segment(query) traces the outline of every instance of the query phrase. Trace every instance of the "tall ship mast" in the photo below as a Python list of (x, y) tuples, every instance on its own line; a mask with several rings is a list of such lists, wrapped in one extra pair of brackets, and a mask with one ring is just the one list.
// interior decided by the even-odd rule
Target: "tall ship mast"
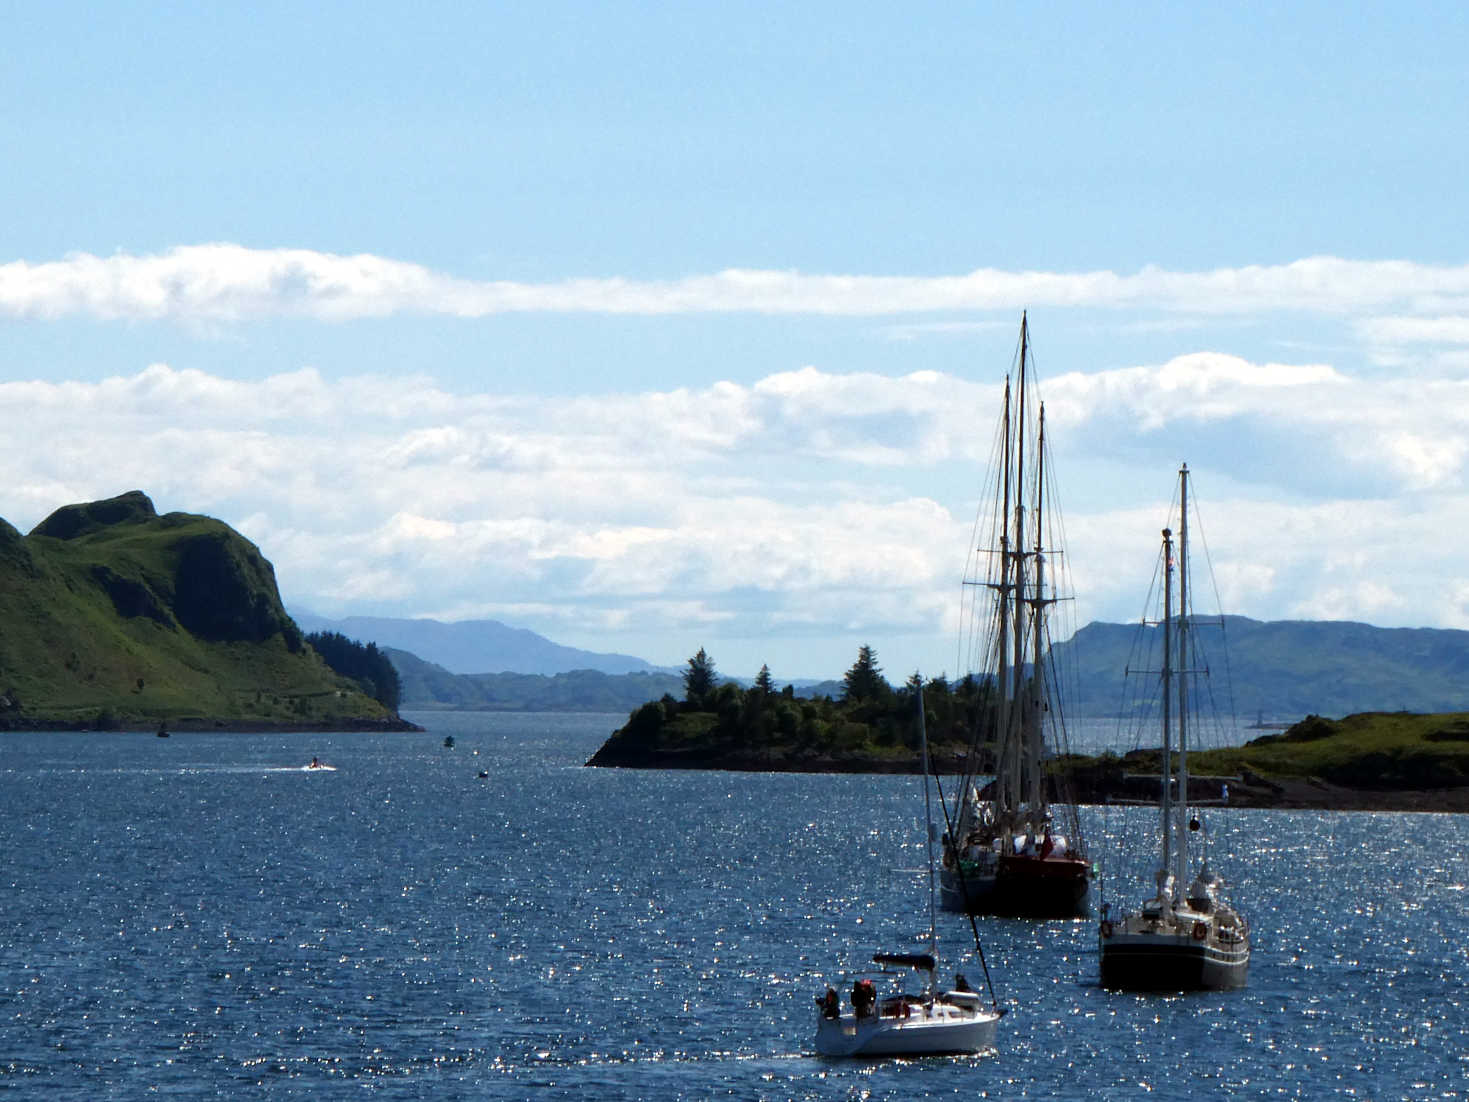
[(1045, 769), (1048, 756), (1067, 751), (1066, 727), (1052, 669), (1050, 623), (1057, 604), (1070, 598), (1046, 433), (1045, 411), (1033, 375), (1027, 317), (1023, 315), (1015, 366), (1006, 383), (987, 486), (966, 576), (961, 664), (978, 696), (965, 772), (955, 794), (941, 870), (941, 899), (946, 910), (1038, 918), (1081, 918), (1088, 913), (1092, 873), (1074, 804), (1064, 798)]

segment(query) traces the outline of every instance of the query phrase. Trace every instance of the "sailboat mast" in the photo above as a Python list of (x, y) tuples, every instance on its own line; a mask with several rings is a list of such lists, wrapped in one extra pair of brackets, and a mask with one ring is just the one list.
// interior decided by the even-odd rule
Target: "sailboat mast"
[(998, 649), (995, 686), (997, 707), (995, 728), (998, 806), (1005, 811), (1013, 810), (1016, 800), (1012, 785), (1013, 770), (1009, 764), (1012, 745), (1009, 728), (1011, 711), (1008, 688), (1010, 655), (1007, 610), (1009, 606), (1011, 578), (1011, 550), (1009, 542), (1009, 519), (1012, 485), (1011, 383), (1007, 377), (1003, 412), (1002, 499), (1000, 534), (1000, 577), (996, 595), (997, 611), (996, 628)]
[[(926, 734), (926, 716), (921, 682), (917, 689), (917, 699), (924, 792), (925, 830), (928, 863), (930, 928), (929, 933), (929, 952), (931, 957), (937, 958), (936, 935), (936, 902), (935, 869), (933, 846), (935, 829), (930, 806), (928, 741)], [(934, 973), (930, 970), (930, 1000), (934, 997)]]
[(1183, 884), (1187, 857), (1185, 823), (1188, 801), (1188, 769), (1187, 760), (1188, 738), (1188, 677), (1190, 669), (1189, 638), (1190, 622), (1188, 596), (1188, 469), (1185, 462), (1180, 471), (1179, 605), (1178, 614), (1178, 690), (1179, 792), (1176, 812), (1178, 845), (1175, 857), (1177, 883)]
[(1043, 547), (1045, 428), (1045, 410), (1042, 402), (1038, 414), (1037, 471), (1035, 488), (1034, 589), (1032, 604), (1032, 674), (1030, 698), (1027, 710), (1027, 772), (1030, 780), (1028, 798), (1034, 815), (1043, 805), (1043, 789), (1041, 770), (1043, 716), (1040, 709), (1045, 698), (1043, 650), (1044, 640), (1044, 566)]
[(1162, 625), (1163, 633), (1161, 682), (1162, 754), (1160, 808), (1162, 843), (1162, 870), (1167, 873), (1172, 867), (1173, 838), (1172, 805), (1172, 719), (1171, 714), (1172, 688), (1172, 589), (1174, 568), (1172, 534), (1166, 527), (1162, 533), (1165, 564), (1163, 593), (1164, 601)]
[(1020, 775), (1013, 780), (1017, 787), (1024, 783), (1026, 728), (1029, 720), (1025, 700), (1023, 673), (1025, 661), (1024, 606), (1025, 578), (1025, 498), (1026, 378), (1028, 339), (1028, 322), (1023, 312), (1020, 338), (1017, 415), (1015, 426), (1015, 460), (1014, 473), (1016, 490), (1013, 511), (1013, 540), (1014, 580), (1008, 609), (1013, 635), (1013, 659), (1011, 684), (1008, 691), (1012, 701), (1010, 742), (1013, 749), (1013, 761)]

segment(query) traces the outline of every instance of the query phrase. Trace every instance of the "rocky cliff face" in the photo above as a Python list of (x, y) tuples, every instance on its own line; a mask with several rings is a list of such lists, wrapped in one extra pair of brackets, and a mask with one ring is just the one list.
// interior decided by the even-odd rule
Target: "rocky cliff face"
[(280, 632), (292, 651), (301, 649), (301, 635), (281, 604), (273, 569), (254, 545), (228, 528), (214, 533), (187, 538), (180, 545), (174, 580), (174, 612), (181, 626), (203, 639), (228, 642), (261, 642)]

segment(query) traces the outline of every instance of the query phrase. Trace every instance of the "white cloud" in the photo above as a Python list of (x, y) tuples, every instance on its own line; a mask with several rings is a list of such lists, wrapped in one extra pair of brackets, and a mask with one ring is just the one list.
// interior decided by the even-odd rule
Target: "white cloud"
[(1460, 345), (1469, 344), (1469, 316), (1410, 317), (1398, 316), (1365, 318), (1355, 326), (1361, 336), (1372, 343), (1389, 345), (1406, 344), (1427, 344)]
[[(29, 428), (0, 442), (0, 515), (27, 529), (57, 506), (143, 488), (161, 509), (210, 513), (238, 525), (271, 559), (288, 600), (323, 611), (410, 615), (497, 615), (580, 645), (639, 653), (671, 664), (706, 642), (732, 674), (770, 661), (788, 676), (840, 672), (863, 641), (877, 645), (895, 671), (953, 669), (953, 611), (999, 388), (938, 373), (838, 375), (808, 367), (751, 384), (574, 399), (452, 395), (419, 378), (402, 391), (372, 376), (330, 381), (307, 369), (246, 383), (158, 364), (94, 384), (0, 383), (0, 418)], [(1450, 534), (1469, 528), (1465, 478), (1469, 383), (1350, 379), (1325, 364), (1263, 364), (1202, 352), (1155, 365), (1059, 376), (1044, 383), (1060, 457), (1079, 621), (1137, 615), (1182, 440), (1206, 502), (1207, 534), (1227, 609), (1256, 617), (1335, 616), (1405, 624), (1463, 624), (1462, 568)]]
[(226, 242), (176, 247), (160, 254), (99, 256), (81, 253), (37, 264), (19, 259), (0, 266), (0, 312), (18, 317), (53, 319), (72, 316), (233, 323), (280, 316), (334, 321), (408, 314), (473, 318), (505, 313), (544, 312), (652, 315), (713, 312), (877, 316), (945, 311), (1014, 310), (1029, 306), (1120, 308), (1146, 305), (1157, 310), (1207, 316), (1286, 311), (1341, 314), (1366, 310), (1447, 311), (1469, 304), (1469, 267), (1312, 257), (1286, 263), (1184, 273), (1148, 266), (1135, 273), (1007, 271), (985, 267), (960, 275), (916, 277), (735, 269), (668, 280), (582, 278), (546, 283), (462, 279), (409, 262), (365, 254), (346, 256), (295, 248), (256, 249)]

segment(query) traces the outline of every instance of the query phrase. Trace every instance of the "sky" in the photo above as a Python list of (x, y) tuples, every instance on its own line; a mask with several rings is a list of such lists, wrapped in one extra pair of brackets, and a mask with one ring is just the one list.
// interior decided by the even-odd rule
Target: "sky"
[(219, 516), (261, 547), (290, 609), (323, 614), (502, 620), (566, 644), (680, 667), (701, 646), (729, 676), (839, 677), (867, 644), (891, 678), (958, 673), (960, 585), (1022, 311), (1027, 312), (1066, 526), (1074, 625), (1139, 617), (1180, 462), (1189, 463), (1223, 609), (1260, 619), (1349, 619), (1390, 627), (1469, 627), (1469, 576), (1458, 540), (1469, 528), (1469, 86), (1469, 10), (1458, 4), (1256, 6), (925, 4), (384, 4), (6, 5), (0, 259), (0, 515), (24, 533), (61, 506), (143, 489), (159, 509)]

